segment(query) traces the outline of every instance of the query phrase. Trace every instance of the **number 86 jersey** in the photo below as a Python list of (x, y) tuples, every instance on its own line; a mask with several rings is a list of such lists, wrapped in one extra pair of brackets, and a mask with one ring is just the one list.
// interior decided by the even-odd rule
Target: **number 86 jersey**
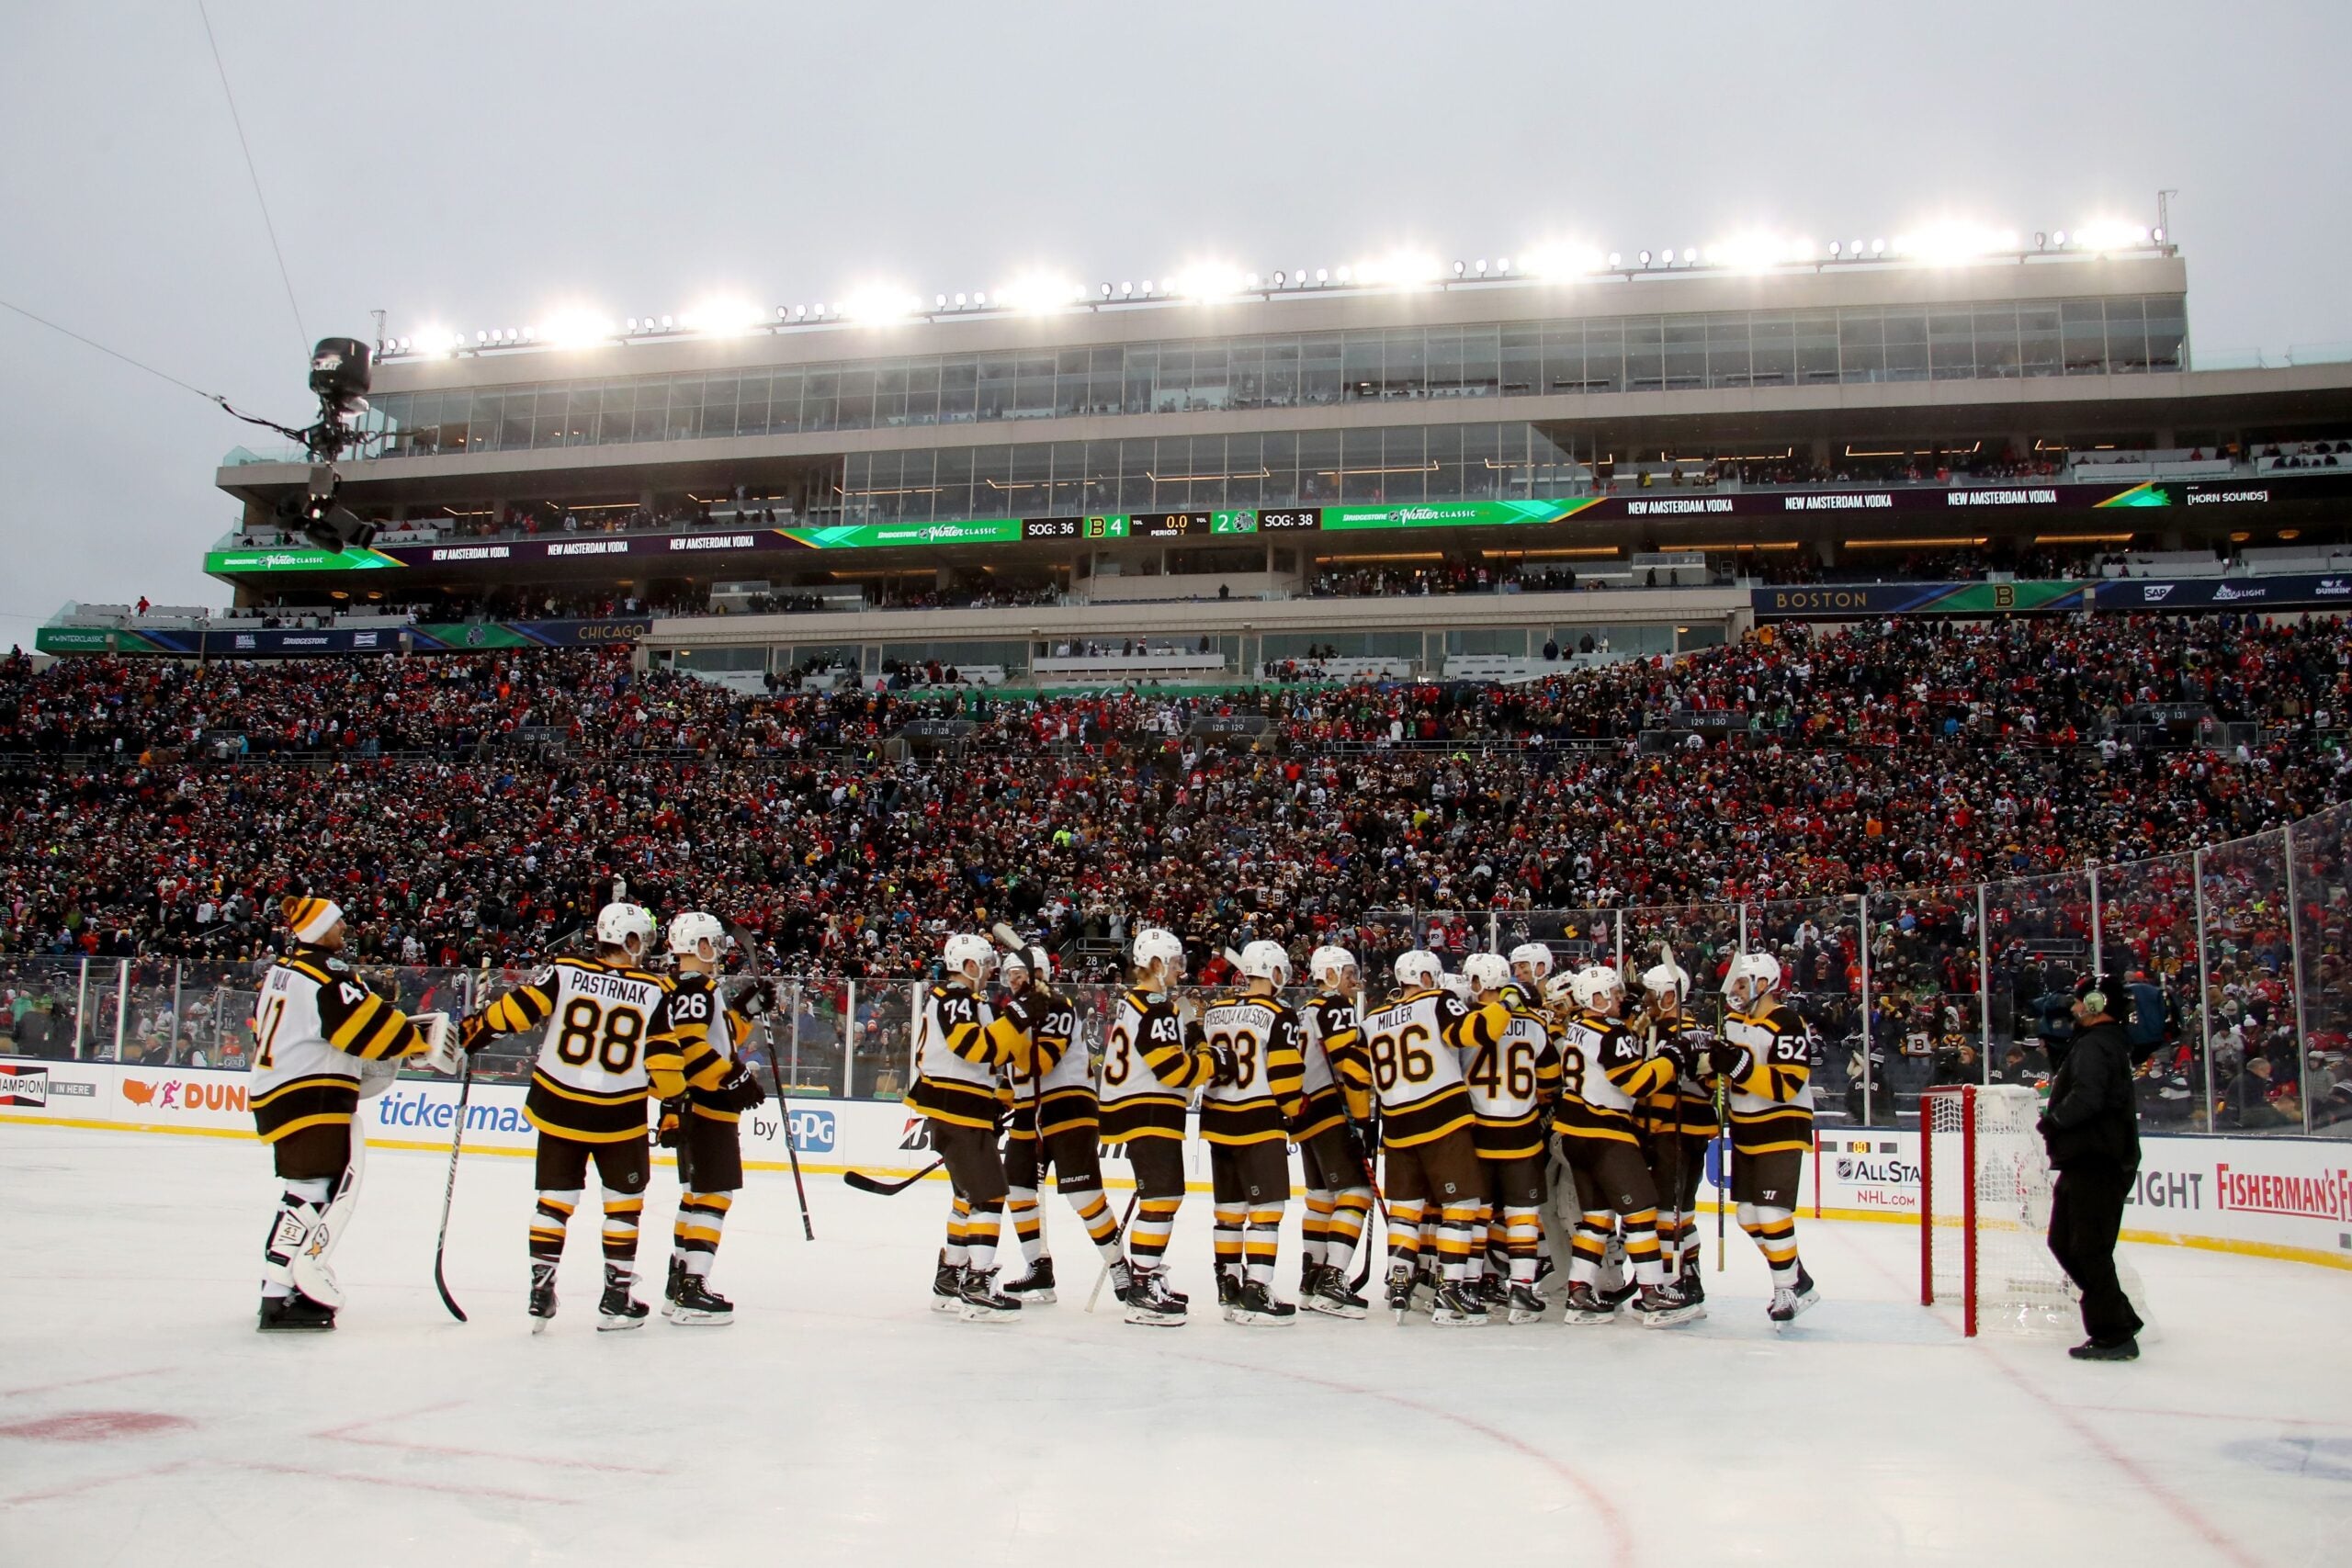
[(1351, 1051), (1334, 1060), (1353, 1115), (1363, 1110), (1367, 1092), (1377, 1098), (1384, 1145), (1387, 1148), (1408, 1148), (1436, 1141), (1474, 1122), (1475, 1110), (1462, 1071), (1463, 1054), (1499, 1042), (1509, 1017), (1498, 1005), (1471, 1008), (1443, 989), (1422, 989), (1402, 994), (1361, 1020), (1361, 1053)]

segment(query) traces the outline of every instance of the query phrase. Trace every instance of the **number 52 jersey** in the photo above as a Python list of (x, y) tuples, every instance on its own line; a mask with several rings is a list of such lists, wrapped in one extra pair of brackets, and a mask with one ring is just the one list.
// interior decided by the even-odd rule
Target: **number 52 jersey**
[(609, 1143), (646, 1134), (646, 1097), (667, 1099), (684, 1092), (682, 1058), (667, 1016), (671, 982), (648, 971), (567, 955), (486, 1009), (484, 1020), (496, 1033), (518, 1032), (546, 1024), (526, 1102), (526, 1118), (540, 1131), (583, 1142)]

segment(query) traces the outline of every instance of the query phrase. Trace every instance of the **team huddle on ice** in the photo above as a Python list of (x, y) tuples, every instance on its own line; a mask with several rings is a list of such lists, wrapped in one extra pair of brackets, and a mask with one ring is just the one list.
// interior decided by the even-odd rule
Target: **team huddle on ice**
[[(1726, 971), (1724, 1028), (1702, 1029), (1684, 1011), (1691, 979), (1667, 953), (1641, 976), (1636, 1010), (1619, 968), (1599, 964), (1558, 975), (1544, 943), (1470, 956), (1452, 976), (1430, 952), (1406, 953), (1385, 1001), (1365, 998), (1355, 958), (1340, 947), (1317, 947), (1307, 965), (1316, 994), (1301, 1007), (1284, 1000), (1292, 962), (1280, 943), (1254, 942), (1235, 956), (1240, 986), (1203, 1004), (1176, 994), (1186, 970), (1182, 943), (1167, 930), (1143, 929), (1133, 942), (1134, 986), (1118, 1001), (1098, 1060), (1076, 1036), (1076, 1008), (1054, 989), (1045, 953), (969, 934), (950, 938), (918, 1021), (918, 1079), (907, 1103), (925, 1118), (956, 1193), (933, 1286), (934, 1306), (978, 1322), (1057, 1299), (1037, 1204), (1046, 1169), (1080, 1216), (1130, 1323), (1168, 1326), (1186, 1322), (1189, 1301), (1167, 1284), (1165, 1257), (1185, 1190), (1183, 1147), (1193, 1098), (1210, 1157), (1218, 1302), (1227, 1320), (1251, 1325), (1294, 1323), (1299, 1307), (1347, 1319), (1366, 1316), (1365, 1268), (1351, 1277), (1374, 1203), (1385, 1209), (1388, 1304), (1402, 1319), (1425, 1286), (1432, 1322), (1453, 1326), (1543, 1318), (1544, 1213), (1573, 1214), (1565, 1321), (1605, 1324), (1623, 1304), (1653, 1327), (1703, 1315), (1694, 1205), (1709, 1143), (1727, 1122), (1733, 1201), (1772, 1270), (1771, 1319), (1788, 1323), (1816, 1299), (1795, 1245), (1793, 1211), (1803, 1156), (1811, 1145), (1810, 1041), (1801, 1019), (1778, 1003), (1779, 964), (1766, 953), (1741, 953)], [(1278, 1235), (1292, 1195), (1287, 1147), (1301, 1154), (1306, 1209), (1298, 1304), (1275, 1294)], [(1123, 1152), (1136, 1183), (1126, 1224), (1114, 1220), (1102, 1190), (1100, 1150)], [(998, 1289), (996, 1258), (1008, 1209), (1026, 1272)]]
[[(1134, 976), (1096, 1053), (1080, 1035), (1076, 1006), (1054, 988), (1048, 956), (999, 927), (999, 938), (952, 936), (918, 1017), (917, 1080), (909, 1097), (952, 1181), (954, 1202), (933, 1285), (934, 1306), (977, 1322), (1056, 1300), (1038, 1196), (1047, 1172), (1078, 1213), (1130, 1324), (1180, 1325), (1190, 1304), (1166, 1280), (1166, 1254), (1186, 1189), (1183, 1149), (1194, 1100), (1210, 1157), (1217, 1288), (1227, 1320), (1250, 1325), (1293, 1323), (1300, 1307), (1344, 1319), (1366, 1316), (1364, 1233), (1378, 1204), (1387, 1229), (1386, 1304), (1402, 1318), (1425, 1286), (1435, 1324), (1531, 1323), (1544, 1316), (1545, 1214), (1567, 1227), (1566, 1323), (1608, 1323), (1622, 1305), (1651, 1327), (1703, 1315), (1695, 1203), (1710, 1141), (1727, 1129), (1732, 1201), (1772, 1270), (1771, 1319), (1787, 1323), (1815, 1300), (1796, 1249), (1793, 1211), (1803, 1156), (1811, 1146), (1810, 1036), (1777, 997), (1781, 969), (1768, 953), (1741, 953), (1727, 967), (1723, 1028), (1703, 1029), (1686, 1011), (1691, 980), (1666, 951), (1641, 976), (1634, 1008), (1621, 969), (1600, 963), (1557, 975), (1545, 944), (1470, 955), (1454, 976), (1425, 950), (1397, 959), (1392, 993), (1374, 1002), (1346, 949), (1317, 947), (1307, 966), (1315, 995), (1293, 1006), (1291, 958), (1279, 943), (1254, 941), (1234, 958), (1241, 984), (1205, 1001), (1180, 994), (1187, 960), (1172, 932), (1145, 928), (1133, 942)], [(250, 1104), (284, 1186), (264, 1255), (263, 1330), (331, 1329), (342, 1299), (329, 1263), (357, 1197), (366, 1146), (355, 1129), (359, 1099), (386, 1086), (403, 1058), (451, 1072), (493, 1037), (540, 1031), (525, 1113), (537, 1133), (528, 1307), (535, 1333), (552, 1320), (564, 1237), (593, 1166), (599, 1182), (605, 1269), (598, 1328), (634, 1328), (650, 1315), (632, 1290), (650, 1156), (648, 1100), (660, 1145), (676, 1151), (682, 1190), (662, 1310), (678, 1324), (726, 1323), (733, 1308), (707, 1280), (742, 1170), (738, 1118), (766, 1098), (740, 1048), (775, 998), (755, 976), (722, 982), (727, 928), (704, 911), (676, 915), (666, 931), (672, 974), (650, 967), (656, 922), (641, 906), (615, 901), (598, 914), (593, 953), (565, 955), (462, 1018), (403, 1014), (342, 961), (343, 911), (326, 899), (293, 897), (282, 911), (296, 941), (261, 988)], [(1276, 1295), (1279, 1237), (1292, 1193), (1290, 1146), (1306, 1173), (1301, 1303)], [(1124, 1154), (1136, 1188), (1123, 1222), (1102, 1190), (1102, 1150)], [(1009, 1210), (1025, 1271), (999, 1289), (997, 1254)]]

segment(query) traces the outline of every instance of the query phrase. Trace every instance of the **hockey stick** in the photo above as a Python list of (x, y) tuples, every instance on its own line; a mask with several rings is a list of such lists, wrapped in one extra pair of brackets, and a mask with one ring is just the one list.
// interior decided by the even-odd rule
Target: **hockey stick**
[[(472, 1052), (462, 1053), (458, 1100), (453, 1119), (453, 1135), (443, 1203), (435, 1252), (434, 1280), (442, 1303), (452, 1316), (461, 1323), (469, 1321), (447, 1285), (445, 1270), (447, 1240), (469, 1103), (474, 1058)], [(486, 954), (481, 962), (481, 972), (485, 983), (490, 963)]]
[(843, 1176), (844, 1184), (854, 1190), (880, 1196), (891, 1196), (906, 1190), (943, 1167), (945, 1160), (939, 1159), (905, 1179), (895, 1182), (887, 1182), (861, 1171), (846, 1171)]
[[(1357, 1266), (1349, 1286), (1351, 1294), (1361, 1292), (1368, 1282), (1372, 1268), (1372, 1258), (1375, 1248), (1368, 1236), (1359, 1235)], [(1386, 1205), (1374, 1167), (1371, 1153), (1367, 1150), (1362, 1162), (1363, 1173), (1372, 1190), (1382, 1228), (1384, 1246), (1388, 1219)]]
[[(813, 1243), (813, 1225), (806, 1196), (805, 1183), (795, 1141), (788, 1102), (786, 1096), (774, 1047), (774, 1016), (772, 1011), (762, 1020), (762, 1038), (778, 1105), (780, 1133), (786, 1150), (806, 1240)], [(756, 947), (747, 940), (747, 933), (738, 922), (728, 922), (729, 933), (744, 953), (748, 976), (755, 983), (761, 978)], [(797, 1009), (797, 991), (790, 1004)]]
[[(1110, 1276), (1110, 1265), (1106, 1263), (1102, 1267), (1096, 1282), (1088, 1298), (1086, 1311), (1091, 1314), (1094, 1312), (1103, 1287)], [(1124, 1237), (1134, 1218), (1140, 1198), (1139, 1186), (1132, 1195), (1120, 1221), (1120, 1234)]]

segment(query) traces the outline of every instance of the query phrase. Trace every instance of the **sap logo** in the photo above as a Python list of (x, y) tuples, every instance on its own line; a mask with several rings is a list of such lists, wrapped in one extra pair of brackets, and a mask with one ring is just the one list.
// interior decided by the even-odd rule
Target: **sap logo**
[(795, 1109), (789, 1114), (789, 1125), (792, 1146), (797, 1153), (830, 1152), (835, 1146), (836, 1126), (834, 1114), (831, 1111), (819, 1109)]
[(2167, 583), (2143, 585), (2142, 591), (2143, 603), (2160, 603), (2171, 594), (2176, 585)]

